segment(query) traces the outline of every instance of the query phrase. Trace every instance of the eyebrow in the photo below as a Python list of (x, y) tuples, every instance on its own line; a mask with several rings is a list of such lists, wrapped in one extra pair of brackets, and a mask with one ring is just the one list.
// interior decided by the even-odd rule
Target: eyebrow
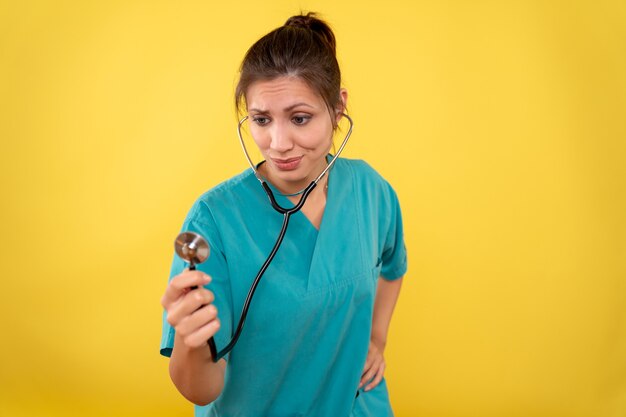
[[(314, 108), (314, 107), (304, 102), (300, 102), (291, 105), (283, 109), (283, 112), (288, 112), (300, 106), (305, 106), (310, 108)], [(252, 111), (260, 113), (267, 113), (267, 111), (265, 110), (260, 109), (256, 108), (250, 108), (249, 111)]]

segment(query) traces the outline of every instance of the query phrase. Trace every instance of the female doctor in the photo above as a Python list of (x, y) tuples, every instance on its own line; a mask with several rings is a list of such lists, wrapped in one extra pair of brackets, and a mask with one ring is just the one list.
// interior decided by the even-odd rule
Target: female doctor
[[(271, 250), (284, 218), (273, 209), (251, 168), (202, 194), (190, 210), (181, 229), (203, 235), (211, 249), (210, 257), (194, 271), (186, 270), (184, 261), (174, 258), (170, 280), (162, 299), (164, 312), (161, 354), (170, 357), (170, 377), (181, 394), (195, 404), (196, 416), (393, 416), (384, 377), (384, 353), (390, 321), (407, 265), (400, 208), (394, 189), (364, 161), (339, 158), (313, 190), (301, 210), (293, 215), (281, 246), (257, 288), (240, 338), (231, 352), (214, 363), (207, 341), (213, 337), (218, 350), (229, 344), (252, 281)], [(248, 129), (264, 160), (256, 167), (283, 207), (293, 206), (301, 199), (301, 191), (323, 172), (331, 159), (332, 138), (346, 110), (347, 91), (340, 87), (340, 72), (335, 53), (335, 37), (327, 24), (311, 13), (290, 17), (285, 24), (264, 36), (249, 49), (242, 64), (235, 99), (238, 112), (247, 116)]]

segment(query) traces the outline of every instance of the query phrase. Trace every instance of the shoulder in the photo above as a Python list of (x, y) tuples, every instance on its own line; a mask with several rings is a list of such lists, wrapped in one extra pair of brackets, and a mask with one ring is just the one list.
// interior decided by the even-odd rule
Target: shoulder
[(193, 220), (203, 223), (212, 222), (215, 211), (229, 210), (239, 205), (238, 199), (245, 198), (257, 181), (251, 169), (248, 169), (243, 172), (217, 185), (201, 194), (194, 202), (187, 216), (187, 220)]
[(395, 199), (396, 197), (395, 191), (388, 181), (366, 161), (359, 159), (338, 158), (337, 162), (338, 166), (345, 170), (351, 171), (357, 190), (361, 190), (365, 191), (369, 194), (377, 194), (381, 197), (385, 197)]

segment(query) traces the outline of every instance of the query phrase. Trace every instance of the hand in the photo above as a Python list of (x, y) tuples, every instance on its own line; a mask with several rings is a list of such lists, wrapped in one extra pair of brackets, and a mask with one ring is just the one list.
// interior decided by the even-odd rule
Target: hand
[(383, 355), (384, 348), (384, 344), (371, 340), (369, 346), (368, 353), (366, 361), (359, 386), (360, 388), (369, 381), (372, 381), (365, 387), (365, 391), (369, 391), (375, 387), (381, 382), (385, 368), (385, 363)]
[(206, 345), (208, 340), (219, 330), (220, 324), (217, 314), (217, 309), (212, 303), (214, 299), (214, 294), (203, 286), (211, 281), (210, 276), (198, 271), (185, 270), (170, 281), (162, 298), (161, 303), (167, 313), (167, 321), (175, 329), (177, 334), (188, 348), (198, 348)]

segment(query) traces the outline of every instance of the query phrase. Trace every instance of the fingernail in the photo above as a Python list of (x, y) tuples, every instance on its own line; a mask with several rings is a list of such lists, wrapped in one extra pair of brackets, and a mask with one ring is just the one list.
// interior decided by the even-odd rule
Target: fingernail
[(203, 277), (205, 282), (209, 282), (211, 279), (212, 278), (208, 275), (204, 275), (204, 277)]

